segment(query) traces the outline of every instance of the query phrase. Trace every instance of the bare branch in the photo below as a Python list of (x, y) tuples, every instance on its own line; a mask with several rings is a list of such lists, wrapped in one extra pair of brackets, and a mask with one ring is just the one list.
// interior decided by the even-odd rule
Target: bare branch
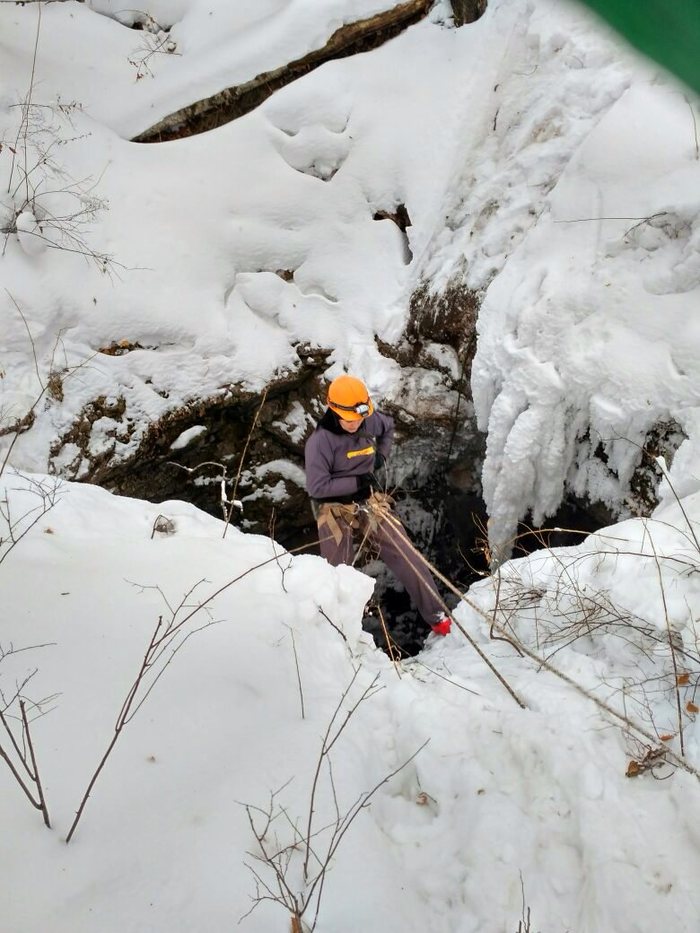
[[(51, 828), (48, 810), (30, 729), (30, 722), (27, 712), (27, 702), (22, 695), (26, 686), (36, 673), (34, 669), (17, 685), (13, 696), (9, 701), (5, 700), (0, 691), (0, 699), (3, 699), (3, 707), (0, 711), (0, 723), (9, 740), (9, 746), (4, 746), (0, 740), (0, 758), (4, 761), (21, 790), (33, 807), (41, 812), (46, 828)], [(10, 720), (9, 711), (17, 700), (20, 712), (19, 721), (20, 738), (15, 735)], [(9, 649), (0, 649), (0, 661), (29, 648), (15, 650), (11, 645)], [(49, 702), (52, 697), (30, 705), (35, 709), (41, 709), (41, 704)]]
[(674, 646), (674, 640), (669, 615), (665, 589), (661, 567), (658, 557), (653, 539), (650, 534), (650, 541), (654, 556), (658, 576), (669, 647), (672, 661), (674, 676), (674, 688), (677, 710), (678, 733), (679, 739), (681, 756), (685, 757), (682, 713), (679, 686), (679, 673), (676, 658), (676, 654)]
[[(190, 588), (172, 613), (170, 620), (159, 617), (145, 650), (138, 670), (130, 685), (115, 722), (114, 733), (90, 780), (82, 798), (66, 839), (66, 844), (71, 841), (96, 782), (123, 730), (140, 709), (177, 653), (191, 636), (212, 624), (212, 621), (186, 633), (185, 627), (194, 617), (212, 603), (216, 597), (253, 572), (277, 560), (277, 552), (272, 556), (250, 567), (219, 587), (188, 612), (178, 618), (181, 611), (187, 607), (187, 601), (201, 581)], [(307, 549), (310, 545), (303, 545), (288, 553), (293, 553)]]
[(319, 612), (326, 620), (341, 636), (347, 645), (348, 640), (345, 634), (340, 628), (327, 614), (323, 608), (320, 605), (317, 607)]
[(266, 401), (268, 391), (268, 387), (266, 386), (261, 396), (260, 404), (257, 409), (250, 429), (247, 436), (239, 462), (237, 474), (235, 478), (233, 489), (231, 496), (231, 503), (226, 517), (223, 537), (225, 538), (230, 523), (233, 510), (236, 499), (238, 487), (248, 448), (262, 410)]
[[(273, 874), (277, 888), (277, 893), (256, 868), (245, 862), (255, 881), (256, 890), (251, 911), (265, 899), (281, 905), (289, 914), (292, 930), (313, 932), (317, 923), (326, 876), (332, 861), (348, 830), (362, 810), (367, 808), (377, 791), (393, 777), (410, 764), (428, 743), (429, 739), (400, 764), (375, 783), (372, 788), (360, 794), (348, 810), (342, 812), (339, 804), (330, 751), (361, 704), (376, 693), (377, 676), (364, 689), (357, 700), (353, 702), (341, 720), (340, 714), (361, 670), (357, 668), (334, 710), (323, 737), (310, 790), (309, 809), (304, 834), (286, 810), (276, 800), (277, 793), (271, 795), (267, 809), (244, 805), (251, 830), (259, 848), (259, 853), (250, 853), (255, 860), (265, 865)], [(324, 762), (334, 813), (330, 822), (319, 829), (313, 825), (317, 807), (316, 802)], [(288, 880), (292, 857), (301, 847), (303, 858), (303, 873), (306, 887), (298, 894), (294, 893)], [(275, 836), (274, 847), (267, 841), (270, 828), (278, 815), (283, 815), (292, 832), (292, 842), (281, 845)], [(327, 837), (322, 849), (312, 846), (312, 840)], [(264, 817), (262, 827), (256, 824), (254, 812)], [(308, 925), (305, 917), (314, 914)], [(309, 870), (313, 859), (313, 871)]]
[(44, 822), (47, 828), (51, 828), (48, 810), (45, 798), (31, 735), (28, 718), (26, 712), (26, 705), (24, 699), (19, 703), (21, 711), (24, 735), (26, 739), (32, 765), (31, 772), (32, 779), (37, 789), (39, 808), (41, 810)]
[(296, 646), (294, 630), (290, 627), (291, 636), (298, 684), (302, 720), (305, 720), (305, 710), (303, 689), (300, 670), (297, 650)]

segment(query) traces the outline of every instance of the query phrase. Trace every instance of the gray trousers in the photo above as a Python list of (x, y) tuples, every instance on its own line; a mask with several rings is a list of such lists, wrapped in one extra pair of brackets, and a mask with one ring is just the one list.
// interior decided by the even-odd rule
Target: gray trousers
[(352, 564), (355, 554), (355, 535), (359, 538), (362, 548), (367, 547), (381, 559), (403, 585), (424, 621), (430, 625), (446, 614), (434, 580), (428, 569), (415, 552), (404, 528), (395, 517), (377, 518), (377, 513), (369, 511), (364, 503), (345, 505), (324, 502), (317, 517), (321, 555), (332, 565)]

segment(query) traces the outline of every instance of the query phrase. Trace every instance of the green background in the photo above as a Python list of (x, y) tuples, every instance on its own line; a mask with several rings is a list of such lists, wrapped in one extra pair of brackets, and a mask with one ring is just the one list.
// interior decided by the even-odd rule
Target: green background
[(670, 70), (695, 91), (700, 93), (700, 0), (582, 0), (592, 9), (627, 38), (632, 45)]

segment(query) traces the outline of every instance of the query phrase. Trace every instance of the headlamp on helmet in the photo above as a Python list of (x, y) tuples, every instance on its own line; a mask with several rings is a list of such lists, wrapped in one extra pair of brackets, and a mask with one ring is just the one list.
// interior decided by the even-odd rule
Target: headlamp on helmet
[(329, 386), (327, 400), (328, 405), (341, 419), (350, 421), (363, 419), (373, 413), (374, 407), (365, 384), (359, 379), (344, 373), (335, 379)]

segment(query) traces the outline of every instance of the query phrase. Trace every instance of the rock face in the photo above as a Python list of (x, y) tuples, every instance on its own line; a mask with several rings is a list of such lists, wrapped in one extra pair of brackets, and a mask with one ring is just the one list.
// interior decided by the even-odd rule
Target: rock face
[(656, 461), (656, 457), (663, 457), (669, 466), (677, 449), (687, 436), (676, 420), (672, 419), (658, 421), (647, 434), (640, 456), (640, 461), (630, 480), (630, 493), (626, 502), (627, 507), (632, 515), (647, 517), (658, 504), (658, 487), (662, 477), (662, 472)]
[[(123, 460), (118, 456), (118, 443), (134, 428), (124, 420), (124, 400), (99, 398), (90, 403), (51, 448), (54, 472), (102, 485), (118, 493), (159, 502), (175, 498), (188, 500), (216, 516), (222, 516), (221, 479), (225, 476), (227, 495), (243, 501), (243, 511), (233, 510), (231, 521), (252, 532), (268, 534), (273, 525), (276, 539), (289, 547), (315, 539), (315, 529), (304, 485), (303, 462), (304, 443), (323, 411), (330, 349), (298, 348), (299, 366), (269, 383), (264, 393), (255, 393), (233, 386), (211, 398), (202, 398), (172, 410), (148, 426), (135, 454)], [(456, 280), (438, 297), (422, 285), (412, 297), (405, 334), (394, 346), (377, 342), (383, 355), (400, 364), (400, 380), (392, 397), (378, 401), (396, 420), (397, 432), (389, 479), (402, 511), (410, 517), (420, 545), (429, 549), (438, 541), (447, 553), (451, 549), (438, 533), (444, 521), (450, 520), (454, 534), (465, 535), (468, 522), (457, 515), (480, 510), (479, 479), (483, 442), (473, 423), (469, 383), (479, 297)], [(91, 453), (91, 442), (99, 432), (116, 443), (101, 445), (99, 456)]]
[[(214, 397), (201, 399), (174, 410), (150, 425), (134, 456), (118, 462), (107, 453), (91, 461), (79, 478), (105, 486), (114, 492), (158, 502), (176, 498), (190, 501), (207, 512), (222, 517), (221, 480), (225, 476), (227, 495), (244, 501), (243, 516), (237, 509), (232, 516), (235, 523), (255, 532), (268, 533), (278, 514), (285, 515), (278, 528), (286, 536), (310, 522), (303, 481), (303, 443), (322, 408), (318, 400), (323, 394), (321, 374), (327, 367), (327, 350), (300, 350), (301, 366), (271, 382), (263, 393), (257, 394), (233, 387)], [(96, 401), (54, 447), (53, 455), (58, 458), (64, 445), (76, 444), (87, 452), (91, 428), (103, 412)]]
[[(315, 541), (316, 530), (306, 495), (303, 467), (304, 444), (323, 410), (331, 349), (297, 347), (299, 366), (275, 378), (261, 394), (230, 385), (224, 392), (175, 408), (148, 426), (135, 454), (124, 460), (117, 451), (135, 427), (126, 420), (124, 399), (95, 398), (52, 446), (50, 463), (56, 473), (103, 485), (117, 493), (158, 502), (182, 498), (219, 517), (229, 514), (230, 506), (222, 502), (222, 478), (228, 500), (239, 499), (244, 507), (231, 510), (229, 519), (246, 530), (273, 536), (287, 548)], [(476, 326), (481, 296), (455, 277), (439, 295), (422, 283), (411, 296), (404, 335), (392, 345), (376, 341), (382, 355), (400, 365), (400, 378), (391, 398), (376, 400), (396, 421), (396, 442), (390, 465), (389, 486), (419, 546), (464, 587), (488, 567), (487, 517), (481, 495), (481, 473), (486, 441), (475, 425), (470, 384), (471, 369), (476, 347)], [(589, 532), (627, 514), (648, 515), (656, 505), (660, 473), (653, 458), (662, 453), (669, 462), (684, 436), (676, 422), (663, 422), (650, 433), (631, 482), (628, 500), (616, 513), (601, 503), (582, 501), (569, 494), (547, 525)], [(114, 442), (96, 446), (100, 453), (91, 453), (96, 434)], [(574, 539), (557, 532), (551, 543), (571, 543)], [(525, 535), (521, 548), (531, 550), (539, 544)], [(525, 534), (531, 523), (525, 515), (519, 531)]]
[(459, 27), (476, 21), (483, 15), (487, 7), (487, 0), (451, 0), (455, 25)]

